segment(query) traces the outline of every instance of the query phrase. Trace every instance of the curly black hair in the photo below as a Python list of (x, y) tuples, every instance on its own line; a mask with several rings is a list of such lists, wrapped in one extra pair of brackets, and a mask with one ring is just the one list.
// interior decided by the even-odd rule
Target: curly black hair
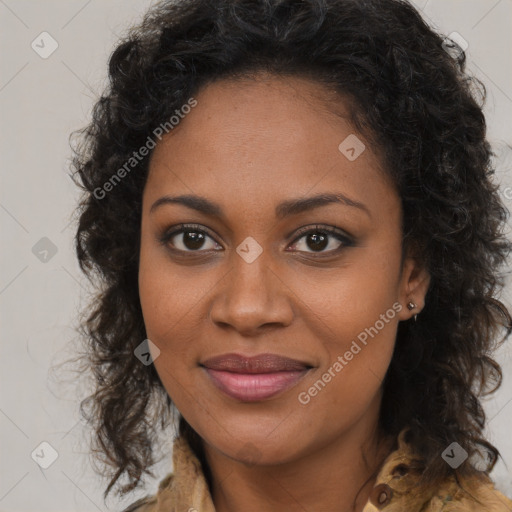
[[(454, 440), (470, 454), (488, 452), (488, 473), (500, 454), (484, 437), (485, 415), (479, 398), (499, 388), (502, 372), (491, 353), (512, 331), (510, 314), (497, 297), (503, 286), (502, 270), (512, 245), (503, 233), (508, 214), (492, 178), (495, 172), (482, 109), (486, 87), (465, 73), (465, 53), (457, 45), (430, 28), (413, 6), (402, 0), (177, 0), (160, 2), (147, 12), (140, 24), (129, 29), (109, 58), (109, 86), (94, 106), (91, 124), (79, 131), (79, 143), (73, 148), (72, 177), (84, 194), (77, 211), (79, 220), (75, 241), (78, 260), (83, 272), (100, 286), (81, 326), (86, 344), (87, 361), (94, 375), (95, 389), (81, 404), (81, 411), (94, 427), (94, 447), (110, 480), (104, 497), (115, 487), (121, 495), (137, 487), (145, 474), (151, 475), (160, 434), (166, 427), (174, 409), (153, 365), (143, 366), (134, 355), (134, 349), (147, 337), (138, 294), (141, 205), (151, 151), (119, 179), (113, 177), (154, 134), (156, 130), (208, 83), (223, 78), (251, 77), (258, 71), (308, 78), (350, 98), (352, 124), (380, 149), (387, 171), (401, 197), (403, 213), (403, 251), (414, 250), (432, 276), (425, 307), (417, 320), (400, 322), (393, 357), (385, 379), (379, 427), (392, 437), (410, 425), (410, 440), (424, 468), (422, 485), (437, 484), (452, 473), (459, 477), (476, 471), (472, 457), (454, 471), (439, 455)], [(182, 417), (178, 426), (200, 458), (200, 439)]]

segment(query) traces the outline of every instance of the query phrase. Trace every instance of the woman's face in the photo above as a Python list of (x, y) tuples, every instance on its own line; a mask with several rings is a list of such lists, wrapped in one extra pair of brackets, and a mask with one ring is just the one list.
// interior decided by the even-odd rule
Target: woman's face
[[(161, 380), (176, 407), (203, 439), (229, 457), (245, 461), (254, 457), (254, 444), (260, 463), (285, 462), (322, 448), (356, 428), (376, 426), (381, 395), (381, 385), (391, 359), (398, 323), (420, 312), (429, 277), (408, 257), (401, 269), (401, 209), (399, 196), (383, 172), (377, 153), (345, 119), (329, 111), (324, 100), (329, 94), (321, 85), (303, 79), (267, 77), (256, 81), (218, 81), (205, 87), (196, 97), (197, 105), (158, 143), (153, 153), (143, 199), (139, 284), (140, 297), (147, 334), (160, 351), (154, 362)], [(270, 353), (298, 361), (297, 366), (272, 366), (266, 358), (262, 368), (250, 367), (258, 373), (248, 375), (245, 364), (229, 356), (218, 370), (201, 365), (211, 358), (234, 353), (247, 357)], [(410, 312), (406, 306), (411, 299), (418, 307)], [(337, 110), (344, 110), (343, 100), (337, 98)], [(187, 195), (188, 201), (168, 199)]]

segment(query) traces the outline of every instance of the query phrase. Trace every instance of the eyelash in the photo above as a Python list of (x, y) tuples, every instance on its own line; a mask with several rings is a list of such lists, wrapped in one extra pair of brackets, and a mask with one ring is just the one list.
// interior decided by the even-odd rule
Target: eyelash
[[(338, 253), (345, 247), (353, 246), (354, 242), (347, 236), (332, 227), (317, 225), (312, 226), (307, 226), (299, 229), (291, 245), (295, 245), (298, 241), (306, 235), (313, 233), (318, 233), (330, 235), (342, 243), (342, 245), (336, 249), (323, 252), (307, 251), (298, 251), (296, 252), (304, 253), (318, 257), (322, 257), (322, 255), (330, 255)], [(158, 242), (174, 252), (183, 253), (206, 253), (210, 250), (183, 250), (174, 248), (169, 246), (169, 241), (176, 235), (190, 231), (205, 234), (217, 243), (215, 239), (208, 229), (196, 224), (182, 224), (163, 232), (158, 238)]]

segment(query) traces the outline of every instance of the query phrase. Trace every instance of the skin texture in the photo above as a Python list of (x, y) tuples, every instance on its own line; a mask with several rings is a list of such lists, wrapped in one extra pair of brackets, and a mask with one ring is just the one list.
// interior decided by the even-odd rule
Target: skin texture
[[(421, 311), (430, 276), (409, 256), (401, 266), (401, 199), (384, 173), (377, 151), (357, 133), (367, 148), (355, 161), (349, 161), (337, 148), (354, 130), (346, 119), (331, 112), (324, 103), (330, 92), (307, 79), (259, 75), (257, 79), (221, 80), (208, 85), (196, 95), (197, 105), (154, 149), (143, 197), (139, 283), (140, 298), (148, 337), (161, 351), (154, 364), (162, 382), (179, 411), (204, 440), (207, 460), (212, 472), (214, 504), (219, 512), (243, 510), (271, 511), (284, 506), (286, 510), (350, 511), (357, 492), (390, 449), (389, 440), (381, 440), (377, 427), (381, 397), (381, 385), (392, 356), (398, 323)], [(242, 403), (219, 392), (198, 362), (230, 351), (249, 356), (269, 352), (308, 362), (313, 368), (295, 387), (262, 402)], [(299, 403), (298, 394), (309, 389), (349, 348), (360, 332), (371, 326), (398, 301), (402, 308), (307, 405)], [(275, 217), (275, 207), (284, 200), (334, 192), (364, 204), (368, 211), (338, 202), (280, 219)], [(160, 197), (196, 194), (221, 205), (222, 217), (209, 216), (179, 204), (165, 204), (149, 211)], [(178, 233), (163, 245), (157, 237), (182, 223), (198, 224), (208, 233), (203, 246), (194, 251), (185, 246), (183, 234)], [(328, 247), (316, 250), (299, 228), (337, 227), (353, 241), (346, 245), (330, 234)], [(252, 264), (240, 257), (235, 249), (250, 235), (264, 250)], [(358, 497), (357, 510), (363, 508), (371, 488), (371, 480)], [(346, 100), (337, 97), (335, 111), (343, 113)], [(409, 300), (418, 306), (411, 312), (406, 308)]]

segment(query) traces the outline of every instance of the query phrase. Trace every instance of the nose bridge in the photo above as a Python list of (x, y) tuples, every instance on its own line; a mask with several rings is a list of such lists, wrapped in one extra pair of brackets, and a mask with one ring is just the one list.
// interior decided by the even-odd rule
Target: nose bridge
[(250, 331), (268, 323), (276, 323), (287, 324), (291, 321), (292, 313), (285, 289), (271, 267), (271, 254), (264, 251), (255, 256), (254, 249), (249, 243), (249, 251), (243, 252), (247, 247), (242, 243), (232, 255), (231, 269), (225, 277), (222, 292), (215, 297), (211, 310), (212, 321), (228, 324), (241, 331)]
[(249, 252), (243, 253), (247, 248), (247, 244), (240, 244), (232, 259), (232, 269), (230, 273), (230, 281), (232, 288), (231, 293), (248, 292), (255, 293), (262, 298), (269, 293), (268, 287), (273, 285), (271, 281), (270, 276), (275, 276), (270, 269), (269, 253), (261, 250), (260, 254), (254, 253), (255, 249), (249, 245)]

